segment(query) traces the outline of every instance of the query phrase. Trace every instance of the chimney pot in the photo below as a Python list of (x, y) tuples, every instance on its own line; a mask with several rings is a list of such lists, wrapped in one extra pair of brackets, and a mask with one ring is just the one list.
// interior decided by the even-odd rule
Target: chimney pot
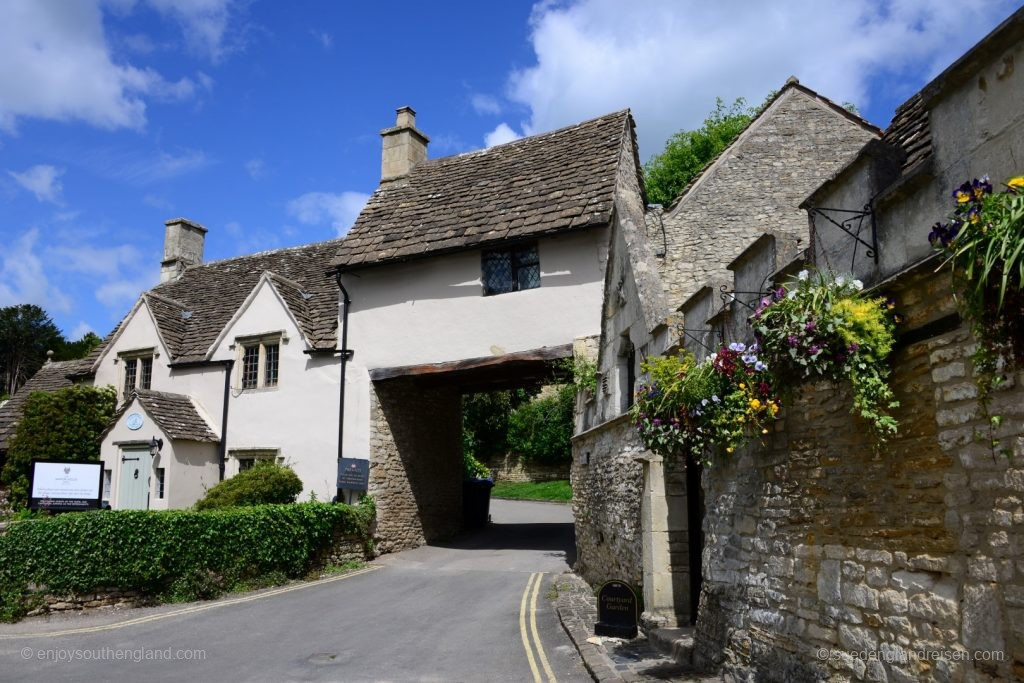
[(188, 266), (197, 265), (203, 263), (205, 235), (208, 230), (200, 224), (185, 218), (176, 218), (165, 221), (164, 255), (161, 264), (161, 283), (177, 279)]
[(416, 112), (410, 107), (404, 106), (396, 109), (396, 123), (394, 127), (382, 130), (380, 134), (383, 138), (382, 149), (381, 182), (388, 181), (405, 175), (418, 163), (426, 160), (429, 138), (415, 127)]

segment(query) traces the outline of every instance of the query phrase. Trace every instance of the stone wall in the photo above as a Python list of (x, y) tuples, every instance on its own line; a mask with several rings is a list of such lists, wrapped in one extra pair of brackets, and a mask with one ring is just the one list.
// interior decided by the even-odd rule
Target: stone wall
[[(898, 349), (892, 357), (893, 382), (899, 401), (900, 434), (882, 448), (871, 442), (866, 425), (849, 413), (849, 390), (825, 383), (798, 387), (769, 441), (705, 472), (703, 483), (706, 500), (704, 573), (695, 652), (699, 664), (762, 680), (1007, 680), (1024, 678), (1024, 516), (1024, 394), (1019, 373), (992, 401), (992, 411), (1005, 418), (994, 434), (1006, 450), (988, 448), (988, 421), (979, 412), (969, 356), (974, 343), (963, 325)], [(892, 284), (910, 331), (954, 312), (947, 273), (933, 274), (933, 264)], [(1002, 661), (964, 660), (976, 654)], [(914, 656), (919, 652), (931, 653), (932, 660)]]
[[(788, 85), (773, 103), (663, 217), (665, 233), (649, 231), (650, 243), (660, 246), (667, 242), (666, 257), (656, 259), (671, 308), (675, 309), (707, 282), (733, 280), (725, 267), (758, 236), (768, 232), (803, 240), (801, 248), (807, 247), (807, 215), (797, 207), (819, 185), (851, 160), (867, 141), (877, 136), (875, 132), (799, 86)], [(701, 320), (689, 327), (703, 327)]]
[(505, 454), (507, 455), (494, 457), (487, 462), (487, 466), (491, 471), (495, 481), (522, 482), (541, 482), (568, 479), (570, 472), (570, 463), (554, 464), (546, 464), (525, 462), (519, 457), (513, 454)]
[(631, 582), (635, 585), (641, 584), (643, 572), (641, 552), (641, 488), (643, 484), (642, 466), (637, 457), (645, 452), (628, 417), (623, 416), (574, 437), (571, 476), (576, 533), (577, 555), (576, 571), (593, 586), (614, 578)]
[(369, 493), (374, 496), (377, 508), (376, 544), (380, 552), (390, 552), (417, 547), (429, 541), (451, 536), (462, 527), (461, 403), (458, 391), (452, 388), (425, 386), (412, 379), (394, 379), (375, 383), (371, 392), (370, 476)]

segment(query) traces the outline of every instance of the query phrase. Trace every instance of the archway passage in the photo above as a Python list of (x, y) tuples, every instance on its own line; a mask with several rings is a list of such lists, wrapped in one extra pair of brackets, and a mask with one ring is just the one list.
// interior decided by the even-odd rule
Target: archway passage
[(572, 356), (571, 344), (497, 356), (442, 363), (379, 369), (371, 371), (370, 436), (371, 461), (369, 491), (376, 499), (378, 511), (377, 539), (379, 548), (386, 552), (412, 548), (426, 543), (451, 540), (462, 528), (462, 489), (461, 396), (465, 394), (540, 385), (551, 380), (557, 362)]

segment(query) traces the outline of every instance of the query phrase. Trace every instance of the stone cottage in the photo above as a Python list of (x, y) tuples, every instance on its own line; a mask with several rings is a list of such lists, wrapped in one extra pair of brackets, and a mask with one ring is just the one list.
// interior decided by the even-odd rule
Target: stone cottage
[[(894, 297), (904, 318), (893, 355), (891, 383), (900, 402), (900, 434), (880, 449), (871, 442), (864, 424), (849, 413), (849, 389), (824, 383), (797, 387), (773, 434), (700, 474), (695, 488), (684, 473), (645, 454), (624, 428), (622, 439), (600, 443), (586, 433), (577, 437), (576, 459), (587, 460), (580, 446), (590, 445), (589, 471), (578, 461), (573, 476), (595, 492), (600, 487), (590, 471), (618, 469), (634, 477), (643, 496), (628, 514), (644, 521), (641, 540), (618, 541), (640, 559), (652, 623), (696, 623), (690, 640), (680, 640), (699, 666), (722, 667), (737, 678), (763, 680), (1018, 680), (1024, 677), (1024, 574), (1020, 561), (1024, 454), (1021, 374), (1016, 372), (992, 398), (991, 411), (1004, 419), (992, 426), (979, 409), (970, 355), (975, 342), (957, 311), (947, 271), (940, 270), (926, 238), (931, 225), (949, 213), (951, 188), (988, 173), (994, 181), (1021, 174), (1024, 150), (1024, 76), (1014, 68), (1024, 52), (1024, 10), (1020, 10), (904, 104), (880, 139), (872, 138), (798, 202), (805, 212), (804, 241), (791, 260), (776, 235), (758, 236), (721, 260), (729, 263), (725, 302), (706, 295), (719, 290), (710, 283), (683, 303), (683, 330), (706, 329), (712, 341), (743, 339), (748, 311), (739, 300), (743, 292), (783, 282), (800, 266), (854, 274), (875, 294)], [(594, 524), (580, 538), (609, 538), (612, 512), (592, 503), (585, 517)], [(591, 541), (590, 573), (622, 571), (598, 543)], [(665, 345), (702, 350), (694, 339), (677, 333)], [(626, 463), (631, 451), (643, 462), (643, 479)], [(697, 610), (690, 576), (701, 578)], [(650, 485), (658, 472), (664, 472), (664, 485)]]
[[(615, 222), (644, 220), (633, 122), (628, 110), (478, 152), (427, 161), (427, 136), (417, 129), (412, 109), (399, 108), (396, 125), (383, 131), (381, 183), (345, 239), (203, 263), (206, 228), (183, 217), (166, 222), (161, 283), (142, 295), (123, 320), (86, 361), (71, 366), (61, 380), (116, 386), (121, 406), (102, 443), (106, 495), (112, 507), (159, 508), (190, 506), (207, 488), (264, 458), (290, 464), (305, 484), (303, 496), (329, 500), (336, 495), (337, 459), (341, 456), (370, 460), (370, 491), (377, 499), (381, 549), (410, 547), (458, 528), (461, 518), (460, 393), (513, 386), (550, 376), (552, 361), (571, 356), (575, 338), (596, 335), (609, 229)], [(157, 455), (149, 454), (154, 438), (164, 443)], [(8, 428), (17, 412), (0, 411)], [(47, 367), (45, 377), (60, 375), (57, 364)]]

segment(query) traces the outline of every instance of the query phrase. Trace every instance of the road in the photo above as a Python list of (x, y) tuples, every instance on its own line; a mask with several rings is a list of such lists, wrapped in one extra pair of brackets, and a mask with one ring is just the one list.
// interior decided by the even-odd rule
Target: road
[(382, 556), (361, 572), (213, 601), (113, 612), (76, 613), (0, 626), (0, 680), (7, 681), (444, 681), (590, 681), (575, 650), (562, 629), (546, 595), (555, 576), (568, 568), (574, 552), (571, 509), (563, 505), (492, 500), (492, 524), (488, 530), (466, 535), (453, 542)]

